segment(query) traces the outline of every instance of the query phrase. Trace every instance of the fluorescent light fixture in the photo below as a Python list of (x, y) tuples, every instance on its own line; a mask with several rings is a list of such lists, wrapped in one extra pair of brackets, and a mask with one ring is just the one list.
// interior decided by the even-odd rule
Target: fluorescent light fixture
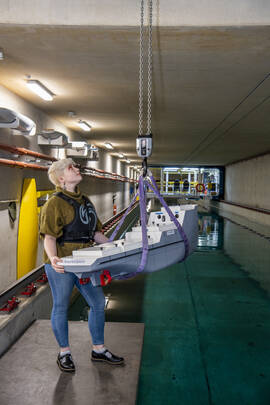
[(164, 171), (168, 171), (175, 172), (179, 170), (181, 168), (175, 167), (166, 167), (165, 166)]
[(181, 169), (184, 171), (197, 171), (200, 169), (196, 168), (194, 168), (186, 167)]
[(54, 94), (39, 81), (30, 79), (26, 83), (30, 90), (36, 94), (43, 99), (47, 101), (52, 101), (54, 96)]
[(124, 155), (122, 153), (118, 153), (118, 157), (120, 158), (124, 158)]
[(89, 132), (90, 131), (92, 127), (86, 122), (81, 120), (79, 121), (78, 122), (78, 126), (85, 131)]
[(106, 148), (111, 150), (114, 149), (113, 145), (111, 143), (107, 142), (105, 143), (104, 144), (104, 145)]

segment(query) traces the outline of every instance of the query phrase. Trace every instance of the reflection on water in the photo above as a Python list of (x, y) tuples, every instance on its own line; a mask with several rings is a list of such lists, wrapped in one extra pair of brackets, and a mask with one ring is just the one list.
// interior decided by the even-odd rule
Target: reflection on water
[(199, 213), (199, 223), (198, 250), (213, 250), (220, 249), (245, 271), (248, 273), (249, 277), (257, 281), (264, 290), (270, 292), (270, 241), (269, 236), (270, 230), (263, 227), (264, 234), (261, 233), (262, 229), (258, 232), (256, 228), (252, 229), (250, 225), (243, 224), (243, 217), (239, 223), (237, 218), (230, 219), (222, 217), (212, 212), (210, 213)]
[(223, 227), (224, 223), (222, 218), (216, 215), (204, 214), (199, 213), (198, 226), (198, 250), (218, 249), (222, 248), (223, 234)]
[(228, 255), (248, 273), (250, 277), (258, 282), (262, 288), (269, 292), (270, 292), (270, 243), (269, 239), (259, 235), (254, 232), (225, 219), (224, 230), (224, 253)]

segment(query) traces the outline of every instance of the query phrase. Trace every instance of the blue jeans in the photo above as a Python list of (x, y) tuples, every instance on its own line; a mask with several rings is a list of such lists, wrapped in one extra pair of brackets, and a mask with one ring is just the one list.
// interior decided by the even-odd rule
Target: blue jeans
[(104, 334), (105, 312), (104, 314), (105, 300), (102, 287), (93, 287), (92, 283), (81, 285), (77, 276), (73, 273), (59, 273), (54, 270), (50, 264), (45, 264), (45, 269), (51, 289), (53, 298), (53, 307), (51, 315), (51, 320), (53, 332), (60, 347), (69, 347), (68, 326), (68, 319), (67, 315), (68, 311), (70, 297), (74, 284), (76, 286), (87, 302), (90, 308), (90, 313), (88, 323), (92, 339), (92, 343), (95, 345), (100, 345), (104, 344)]

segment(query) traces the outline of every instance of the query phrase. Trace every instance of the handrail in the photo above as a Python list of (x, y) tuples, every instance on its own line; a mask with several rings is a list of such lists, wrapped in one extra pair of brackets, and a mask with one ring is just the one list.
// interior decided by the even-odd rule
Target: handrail
[(270, 215), (270, 210), (261, 208), (253, 207), (254, 206), (245, 205), (241, 204), (226, 200), (222, 200), (222, 199), (218, 202), (222, 203), (238, 207), (250, 210), (257, 212), (259, 212), (265, 214)]

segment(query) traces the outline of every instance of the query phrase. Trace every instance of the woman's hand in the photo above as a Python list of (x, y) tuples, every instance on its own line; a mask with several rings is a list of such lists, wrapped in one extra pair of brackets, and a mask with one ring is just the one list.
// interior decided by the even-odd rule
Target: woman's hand
[(101, 233), (103, 232), (97, 231), (94, 236), (94, 241), (99, 244), (107, 243), (109, 241), (109, 237), (108, 239), (104, 234)]
[(46, 234), (45, 233), (44, 243), (44, 247), (48, 257), (50, 259), (51, 263), (52, 266), (55, 271), (60, 273), (64, 273), (64, 268), (61, 264), (57, 264), (62, 261), (61, 260), (57, 255), (56, 238), (50, 235)]
[(52, 258), (51, 256), (50, 262), (51, 260), (51, 264), (55, 271), (59, 273), (64, 273), (64, 267), (60, 264), (59, 263), (59, 262), (62, 263), (61, 259), (57, 256), (53, 256)]

